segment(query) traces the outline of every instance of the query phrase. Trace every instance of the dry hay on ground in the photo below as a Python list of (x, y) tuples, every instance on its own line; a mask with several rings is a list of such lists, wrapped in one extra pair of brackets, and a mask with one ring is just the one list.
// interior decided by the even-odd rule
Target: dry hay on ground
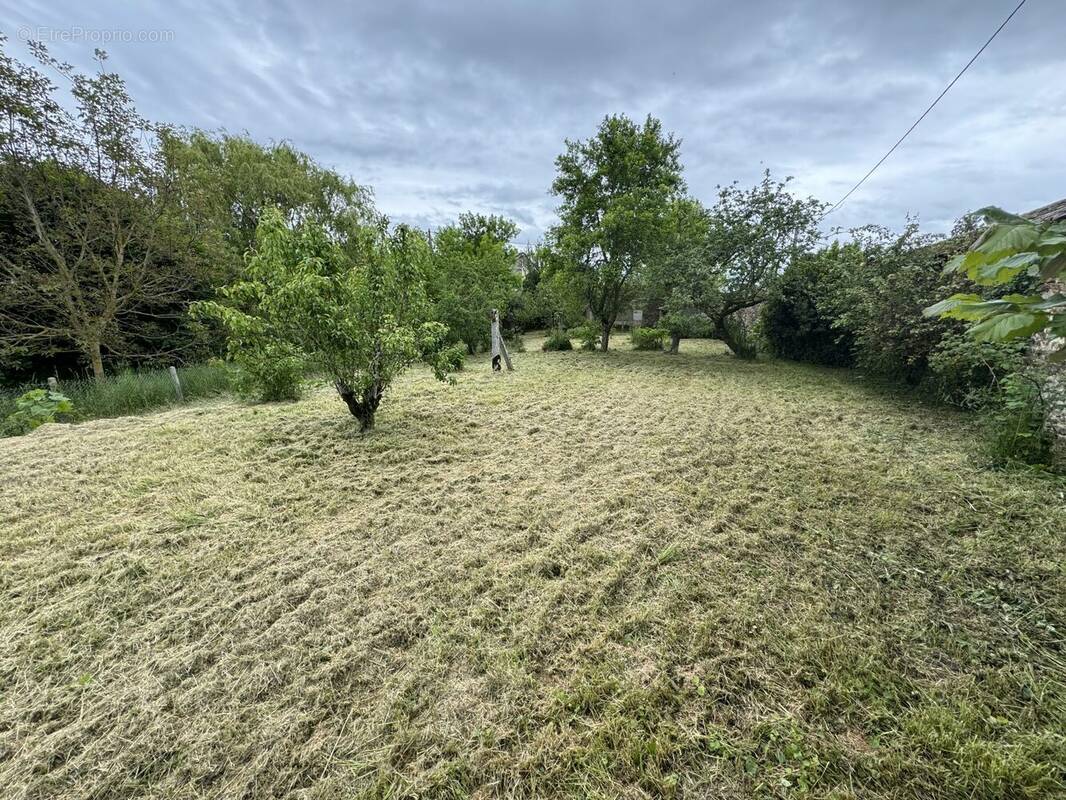
[(684, 343), (681, 356), (630, 352), (541, 354), (533, 341), (512, 374), (492, 375), (479, 359), (449, 388), (416, 371), (396, 385), (371, 436), (359, 436), (339, 401), (324, 389), (298, 404), (249, 406), (226, 401), (141, 417), (44, 428), (27, 437), (0, 441), (0, 796), (5, 798), (678, 797), (1052, 797), (1064, 790), (1065, 501), (1062, 480), (982, 469), (970, 419), (864, 389), (843, 372), (733, 360), (712, 343)]

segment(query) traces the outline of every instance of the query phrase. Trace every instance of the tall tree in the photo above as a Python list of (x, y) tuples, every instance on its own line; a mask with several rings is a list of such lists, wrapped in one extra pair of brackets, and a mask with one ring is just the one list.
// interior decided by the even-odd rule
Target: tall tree
[(737, 312), (756, 306), (766, 301), (777, 278), (792, 260), (812, 248), (820, 238), (817, 225), (825, 205), (814, 198), (798, 198), (789, 191), (790, 178), (780, 181), (772, 179), (768, 169), (760, 182), (748, 189), (742, 189), (735, 183), (720, 188), (718, 198), (710, 213), (704, 267), (693, 272), (687, 288), (696, 303), (712, 322), (714, 335), (723, 340), (738, 356), (745, 350), (734, 317)]
[(166, 167), (179, 195), (182, 207), (215, 269), (215, 279), (222, 283), (232, 280), (241, 270), (245, 253), (254, 247), (257, 225), (268, 210), (278, 210), (290, 225), (313, 220), (328, 228), (335, 227), (338, 219), (354, 216), (370, 223), (375, 216), (369, 190), (315, 163), (313, 159), (284, 142), (264, 146), (244, 136), (167, 129), (163, 132), (162, 147)]
[(563, 256), (565, 265), (587, 308), (601, 327), (600, 349), (607, 351), (611, 332), (620, 310), (633, 299), (643, 269), (660, 253), (666, 238), (671, 202), (685, 191), (679, 159), (680, 141), (663, 133), (661, 122), (650, 115), (641, 126), (623, 115), (605, 117), (595, 136), (585, 141), (566, 141), (566, 151), (556, 158), (557, 175), (551, 189), (561, 199), (559, 224), (550, 231), (550, 240)]
[(519, 232), (514, 222), (500, 216), (463, 213), (456, 224), (440, 229), (433, 237), (433, 251), (428, 290), (435, 310), (435, 318), (447, 326), (453, 339), (463, 342), (470, 354), (488, 344), (488, 322), (491, 308), (504, 309), (520, 289), (521, 277), (514, 269), (517, 252), (509, 243)]
[(50, 352), (75, 346), (87, 359), (97, 380), (104, 376), (103, 352), (120, 350), (124, 338), (173, 305), (195, 279), (189, 272), (190, 240), (173, 210), (173, 187), (165, 180), (157, 145), (157, 129), (138, 114), (120, 76), (105, 70), (106, 54), (98, 50), (99, 73), (88, 76), (53, 58), (42, 44), (30, 44), (39, 63), (69, 83), (75, 114), (68, 114), (56, 98), (57, 86), (38, 68), (20, 63), (0, 48), (0, 196), (10, 220), (9, 234), (0, 261), (5, 296), (0, 303), (0, 343), (6, 348)]

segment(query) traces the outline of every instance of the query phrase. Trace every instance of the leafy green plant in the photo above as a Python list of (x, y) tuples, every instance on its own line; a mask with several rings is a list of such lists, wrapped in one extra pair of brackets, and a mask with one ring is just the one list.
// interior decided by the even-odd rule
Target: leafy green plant
[(247, 261), (245, 279), (221, 290), (222, 302), (199, 303), (198, 312), (220, 321), (229, 336), (229, 352), (236, 361), (246, 352), (271, 353), (275, 348), (329, 377), (344, 403), (364, 431), (372, 429), (379, 404), (394, 378), (418, 360), (430, 364), (439, 380), (447, 380), (455, 355), (447, 349), (448, 328), (439, 322), (429, 322), (424, 276), (429, 258), (428, 244), (422, 235), (402, 226), (390, 232), (384, 223), (371, 227), (349, 219), (332, 231), (311, 220), (291, 228), (276, 208), (265, 215), (257, 230), (257, 247)]
[(467, 355), (467, 350), (465, 344), (457, 343), (442, 349), (440, 356), (442, 363), (446, 364), (450, 371), (460, 371), (464, 368)]
[(580, 344), (580, 349), (588, 351), (595, 351), (601, 342), (601, 333), (598, 327), (591, 322), (587, 322), (577, 326), (569, 331), (570, 338), (577, 339)]
[(58, 417), (69, 415), (74, 411), (74, 405), (69, 398), (59, 392), (48, 389), (36, 389), (26, 392), (15, 400), (16, 410), (6, 418), (5, 429), (13, 433), (24, 433), (35, 429), (44, 424), (56, 422)]
[[(967, 253), (958, 256), (949, 263), (948, 270), (961, 273), (980, 286), (1003, 286), (1023, 275), (1045, 282), (1058, 282), (1066, 271), (1066, 222), (1049, 223), (1036, 221), (1010, 214), (996, 207), (988, 207), (976, 212), (991, 225)], [(973, 293), (957, 293), (925, 309), (925, 315), (970, 321), (969, 334), (980, 341), (1002, 341), (1028, 337), (1043, 330), (1056, 337), (1066, 337), (1066, 294), (1055, 292), (1046, 297), (1038, 293), (1012, 293), (990, 300)], [(1053, 362), (1066, 360), (1066, 340), (1048, 358)]]
[(656, 350), (660, 351), (664, 349), (665, 341), (670, 334), (667, 330), (659, 328), (642, 326), (633, 329), (631, 333), (631, 341), (635, 350)]
[(928, 361), (929, 373), (923, 385), (937, 400), (964, 408), (979, 409), (991, 402), (1003, 381), (1010, 375), (1025, 370), (1024, 343), (1018, 341), (1001, 343), (979, 342), (956, 331), (945, 336), (930, 355)]
[(234, 379), (234, 387), (239, 396), (247, 400), (262, 402), (293, 401), (299, 399), (302, 393), (303, 380), (306, 369), (306, 357), (297, 349), (286, 342), (265, 337), (257, 341), (248, 341), (243, 337), (238, 336), (230, 339), (229, 356), (237, 368)]
[(994, 464), (1001, 465), (1020, 463), (1035, 465), (1050, 465), (1052, 461), (1053, 438), (1046, 425), (1046, 415), (1047, 411), (1039, 382), (1031, 376), (1015, 373), (1006, 377), (1000, 384), (1000, 390), (986, 406), (983, 416), (988, 433), (988, 453)]
[(574, 349), (570, 338), (564, 330), (560, 329), (554, 329), (548, 336), (542, 345), (542, 351), (569, 351)]

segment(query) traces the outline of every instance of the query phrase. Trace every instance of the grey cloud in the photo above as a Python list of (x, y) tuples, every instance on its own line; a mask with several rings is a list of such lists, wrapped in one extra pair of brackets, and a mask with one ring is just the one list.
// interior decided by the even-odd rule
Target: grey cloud
[[(112, 0), (91, 4), (0, 1), (6, 33), (14, 40), (18, 27), (174, 30), (170, 43), (111, 43), (112, 66), (124, 76), (145, 115), (177, 124), (245, 131), (262, 140), (287, 140), (374, 188), (379, 205), (393, 219), (436, 228), (466, 208), (510, 215), (522, 225), (522, 241), (537, 239), (552, 221), (554, 201), (547, 192), (564, 138), (587, 137), (606, 113), (655, 114), (683, 140), (682, 155), (691, 192), (709, 202), (718, 183), (755, 180), (763, 168), (795, 176), (796, 190), (835, 201), (872, 165), (961, 67), (1014, 4), (1001, 0), (748, 2), (500, 2), (438, 3), (413, 1), (309, 4), (288, 0), (251, 8), (234, 0), (137, 7)], [(1028, 5), (889, 162), (826, 223), (847, 226), (871, 221), (897, 227), (914, 212), (931, 228), (944, 229), (964, 211), (993, 202), (1019, 211), (1066, 196), (1066, 120), (1062, 16), (1056, 3), (1036, 2)], [(88, 67), (92, 43), (56, 42), (51, 49), (70, 62)]]

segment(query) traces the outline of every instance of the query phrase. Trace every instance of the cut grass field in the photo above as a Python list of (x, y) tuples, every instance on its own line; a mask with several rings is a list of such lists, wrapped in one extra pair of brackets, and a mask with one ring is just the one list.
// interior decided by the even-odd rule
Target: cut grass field
[(780, 363), (740, 363), (714, 343), (684, 342), (680, 356), (643, 352), (541, 353), (533, 340), (512, 373), (494, 375), (476, 358), (450, 387), (417, 370), (403, 377), (383, 405), (374, 433), (361, 437), (338, 399), (323, 389), (300, 403), (250, 406), (224, 400), (150, 415), (44, 428), (0, 445), (0, 798), (686, 797), (1053, 798), (1066, 793), (1066, 481), (982, 467), (973, 419), (865, 388), (846, 373)]

